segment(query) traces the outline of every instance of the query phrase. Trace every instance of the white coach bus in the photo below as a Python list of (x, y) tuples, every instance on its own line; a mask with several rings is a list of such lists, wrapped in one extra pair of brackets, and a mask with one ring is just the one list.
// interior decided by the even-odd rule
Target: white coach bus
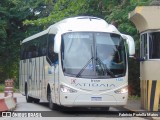
[(120, 33), (114, 26), (109, 24), (102, 19), (96, 17), (84, 16), (80, 16), (78, 17), (68, 18), (61, 21), (51, 26), (46, 30), (27, 38), (22, 41), (21, 48), (20, 67), (19, 76), (20, 90), (22, 94), (26, 95), (27, 102), (38, 102), (41, 100), (49, 102), (49, 107), (53, 110), (56, 106), (77, 107), (105, 107), (106, 109), (110, 106), (122, 106), (126, 104), (128, 96), (128, 62), (127, 60), (128, 56), (133, 56), (135, 52), (135, 46), (134, 41), (131, 36)]

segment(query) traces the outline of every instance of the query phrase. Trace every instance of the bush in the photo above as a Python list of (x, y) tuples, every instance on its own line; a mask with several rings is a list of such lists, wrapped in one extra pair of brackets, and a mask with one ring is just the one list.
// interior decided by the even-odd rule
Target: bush
[[(4, 84), (0, 84), (0, 93), (3, 93), (5, 88), (5, 85)], [(13, 91), (14, 92), (19, 92), (19, 91), (16, 86), (15, 88), (14, 86)]]
[(133, 59), (129, 59), (129, 71), (128, 80), (129, 88), (129, 92), (132, 97), (132, 95), (136, 96), (140, 96), (140, 81), (139, 77), (140, 75), (139, 62), (137, 62), (137, 61)]
[(0, 92), (4, 92), (4, 84), (0, 84)]

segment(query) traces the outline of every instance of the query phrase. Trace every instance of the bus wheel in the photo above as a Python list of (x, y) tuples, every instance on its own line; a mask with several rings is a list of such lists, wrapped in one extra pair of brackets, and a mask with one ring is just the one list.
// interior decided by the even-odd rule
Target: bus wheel
[(31, 103), (33, 100), (32, 96), (31, 98), (27, 93), (26, 98), (27, 103)]
[(49, 108), (53, 110), (56, 110), (56, 104), (52, 102), (51, 93), (51, 91), (48, 95), (49, 103)]
[(40, 101), (40, 99), (35, 98), (33, 99), (34, 103), (39, 103)]
[(33, 98), (28, 95), (28, 88), (26, 83), (25, 85), (25, 91), (26, 99), (27, 103), (31, 103), (33, 100)]

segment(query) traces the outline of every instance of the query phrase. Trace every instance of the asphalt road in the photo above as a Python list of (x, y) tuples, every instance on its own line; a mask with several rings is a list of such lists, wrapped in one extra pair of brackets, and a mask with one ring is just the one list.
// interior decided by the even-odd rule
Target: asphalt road
[[(74, 119), (83, 120), (110, 120), (114, 119), (117, 120), (121, 119), (128, 120), (144, 120), (144, 118), (136, 117), (135, 118), (131, 117), (119, 117), (119, 112), (125, 112), (125, 109), (121, 108), (111, 107), (109, 111), (105, 111), (100, 109), (91, 109), (77, 108), (71, 109), (65, 108), (61, 108), (58, 110), (52, 110), (49, 108), (47, 103), (41, 102), (37, 104), (38, 103), (27, 103), (25, 99), (25, 97), (18, 93), (14, 94), (15, 97), (17, 97), (17, 105), (15, 110), (13, 111), (12, 116), (13, 117), (1, 117), (0, 120), (12, 120), (17, 119), (21, 120), (24, 119), (29, 120), (27, 119), (40, 120), (53, 119), (54, 116), (54, 120), (76, 120)], [(0, 97), (4, 96), (2, 95), (4, 94), (0, 94)], [(36, 118), (32, 116), (37, 116)]]

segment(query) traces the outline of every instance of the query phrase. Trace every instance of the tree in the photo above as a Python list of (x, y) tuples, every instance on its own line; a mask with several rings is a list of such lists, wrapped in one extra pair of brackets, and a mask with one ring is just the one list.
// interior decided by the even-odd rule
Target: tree
[[(26, 25), (43, 26), (45, 28), (49, 27), (48, 26), (65, 18), (74, 16), (81, 15), (85, 14), (88, 7), (88, 2), (85, 0), (59, 0), (54, 2), (53, 1), (52, 6), (53, 10), (49, 13), (47, 17), (38, 18), (37, 20), (28, 20), (24, 21), (25, 26)], [(38, 12), (41, 14), (41, 11)], [(40, 14), (39, 16), (41, 16)], [(46, 8), (47, 10), (47, 7)]]
[[(7, 21), (6, 16), (8, 16), (8, 13), (5, 7), (2, 6), (7, 3), (4, 2), (6, 1), (0, 1), (0, 60), (1, 62), (3, 58), (2, 57), (2, 53), (4, 52), (5, 46), (5, 41), (7, 37), (6, 29), (7, 27)], [(1, 75), (3, 79), (3, 64), (4, 63), (0, 62), (0, 77)], [(1, 83), (1, 79), (0, 81)]]
[(20, 41), (24, 39), (26, 35), (27, 34), (25, 34), (27, 26), (23, 26), (23, 21), (27, 18), (32, 18), (33, 15), (32, 14), (29, 10), (29, 9), (30, 8), (25, 6), (25, 2), (20, 0), (12, 0), (14, 1), (8, 0), (1, 0), (0, 3), (0, 44), (0, 77), (1, 75), (0, 82), (8, 78), (17, 78), (18, 76), (18, 70), (19, 64), (18, 66), (19, 57), (20, 45)]

